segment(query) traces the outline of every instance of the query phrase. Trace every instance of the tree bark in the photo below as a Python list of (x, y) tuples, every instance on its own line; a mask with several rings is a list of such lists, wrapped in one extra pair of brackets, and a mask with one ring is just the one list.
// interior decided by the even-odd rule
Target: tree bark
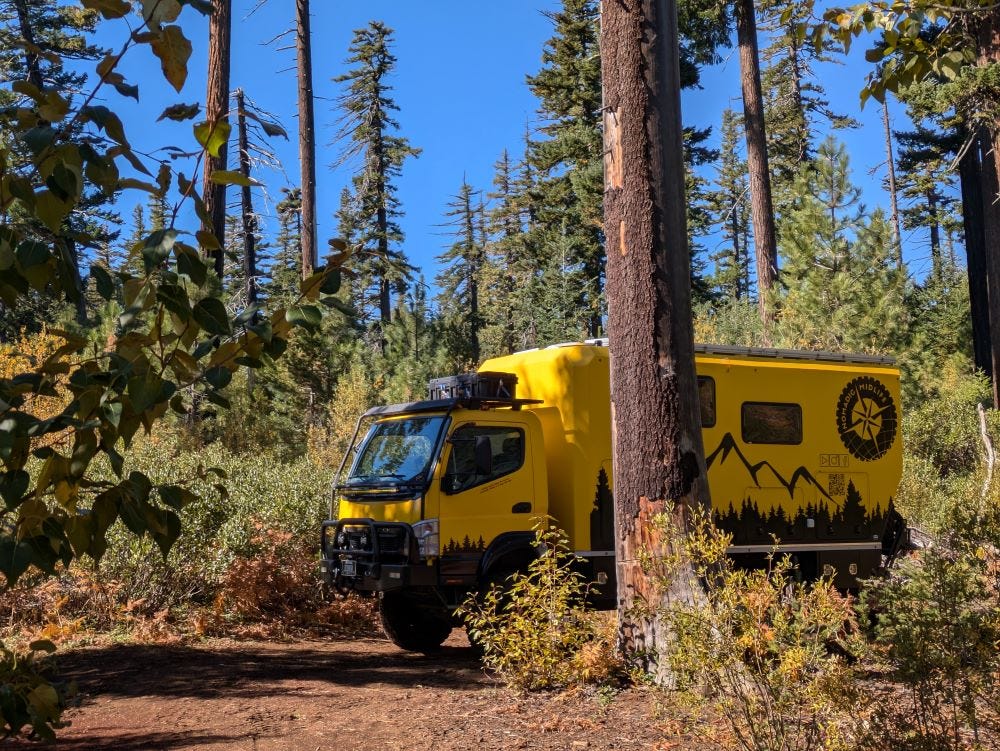
[(773, 290), (778, 274), (778, 265), (773, 202), (767, 151), (755, 13), (753, 0), (738, 0), (735, 5), (735, 11), (739, 52), (747, 152), (747, 162), (750, 186), (751, 216), (754, 233), (760, 317), (764, 325), (764, 336), (767, 341), (774, 316)]
[[(214, 128), (219, 122), (228, 122), (231, 48), (231, 0), (216, 0), (209, 24), (208, 77), (205, 109), (207, 122)], [(218, 241), (219, 248), (211, 252), (215, 271), (221, 283), (224, 273), (225, 221), (226, 209), (226, 185), (213, 183), (210, 176), (217, 170), (225, 170), (227, 163), (227, 145), (223, 142), (217, 157), (206, 155), (203, 180), (203, 194), (206, 211), (212, 221), (209, 229)]]
[(709, 499), (698, 407), (690, 301), (690, 266), (685, 223), (685, 198), (676, 7), (673, 0), (606, 0), (602, 12), (601, 48), (604, 95), (605, 188), (604, 205), (607, 244), (607, 289), (609, 319), (618, 603), (622, 647), (662, 681), (669, 682), (668, 667), (658, 657), (667, 636), (657, 609), (666, 600), (694, 601), (702, 594), (687, 570), (666, 583), (653, 579), (641, 560), (678, 550), (678, 540), (657, 527), (653, 518), (664, 511), (673, 518), (678, 535), (686, 530), (692, 508), (707, 508)]
[(1000, 407), (1000, 380), (997, 376), (1000, 372), (1000, 325), (996, 325), (1000, 320), (1000, 205), (997, 200), (1000, 193), (1000, 184), (995, 139), (991, 133), (981, 138), (981, 150), (983, 197), (984, 234), (986, 254), (986, 271), (990, 328), (990, 352), (994, 408)]
[[(984, 229), (990, 332), (993, 396), (994, 408), (1000, 408), (1000, 122), (994, 121), (980, 133)], [(993, 7), (981, 22), (978, 32), (978, 65), (983, 68), (1000, 61), (1000, 11)]]
[(315, 272), (317, 253), (316, 228), (315, 189), (316, 182), (314, 108), (312, 74), (310, 17), (309, 0), (296, 0), (296, 35), (299, 129), (299, 151), (301, 182), (301, 203), (302, 231), (301, 236), (302, 278), (306, 279)]
[(972, 141), (959, 162), (959, 169), (966, 254), (975, 367), (992, 379), (992, 364), (990, 340), (990, 321), (987, 282), (984, 210), (979, 140), (978, 136), (971, 136)]
[[(23, 40), (32, 47), (37, 46), (34, 37), (33, 30), (26, 0), (13, 0), (17, 15), (20, 33)], [(25, 49), (24, 54), (28, 81), (39, 90), (44, 89), (44, 82), (41, 74), (38, 56), (33, 50)]]
[[(254, 213), (250, 184), (241, 187), (241, 208), (244, 251), (243, 256), (244, 286), (247, 307), (250, 308), (256, 305), (258, 300), (256, 280), (256, 256), (255, 237), (257, 229), (257, 219)], [(250, 163), (244, 95), (243, 89), (237, 89), (235, 93), (237, 102), (239, 164), (241, 175), (250, 179)], [(247, 392), (252, 394), (255, 386), (255, 369), (247, 368)]]
[(903, 254), (901, 240), (900, 218), (893, 149), (887, 98), (882, 105), (882, 112), (887, 160), (887, 167), (892, 229), (893, 235), (897, 269), (903, 270)]

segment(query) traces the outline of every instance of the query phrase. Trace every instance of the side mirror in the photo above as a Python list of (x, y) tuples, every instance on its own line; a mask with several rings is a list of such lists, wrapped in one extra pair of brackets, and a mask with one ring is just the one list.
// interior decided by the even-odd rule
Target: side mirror
[(476, 474), (482, 476), (488, 476), (492, 474), (493, 470), (493, 452), (491, 440), (488, 435), (478, 435), (476, 439), (474, 451)]

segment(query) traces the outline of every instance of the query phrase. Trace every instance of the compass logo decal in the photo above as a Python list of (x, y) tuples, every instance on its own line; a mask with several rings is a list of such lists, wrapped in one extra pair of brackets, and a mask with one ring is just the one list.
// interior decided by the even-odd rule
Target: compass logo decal
[(863, 461), (873, 461), (884, 455), (895, 442), (898, 420), (896, 408), (888, 389), (877, 379), (864, 375), (849, 382), (839, 397), (836, 414), (838, 432), (847, 450), (855, 457)]

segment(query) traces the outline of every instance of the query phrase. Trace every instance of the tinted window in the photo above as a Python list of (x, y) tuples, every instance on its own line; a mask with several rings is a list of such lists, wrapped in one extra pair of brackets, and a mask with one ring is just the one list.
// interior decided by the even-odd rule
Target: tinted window
[(787, 403), (748, 403), (743, 403), (741, 412), (743, 441), (747, 443), (798, 444), (802, 442), (802, 414), (800, 405)]
[(716, 423), (716, 409), (715, 382), (713, 378), (705, 376), (699, 376), (697, 380), (700, 400), (700, 414), (702, 427), (713, 427)]
[[(443, 485), (445, 490), (452, 493), (459, 492), (491, 481), (518, 470), (524, 463), (524, 432), (517, 428), (469, 425), (456, 429), (449, 440), (452, 446)], [(482, 436), (487, 437), (492, 451), (492, 471), (487, 474), (478, 474), (476, 464), (476, 442)]]

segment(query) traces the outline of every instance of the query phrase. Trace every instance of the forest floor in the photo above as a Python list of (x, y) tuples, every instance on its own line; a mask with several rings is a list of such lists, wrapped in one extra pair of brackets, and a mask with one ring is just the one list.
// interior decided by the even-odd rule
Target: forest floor
[(583, 749), (652, 750), (704, 748), (705, 739), (687, 735), (678, 719), (685, 713), (663, 705), (667, 695), (640, 686), (619, 691), (584, 689), (519, 696), (499, 685), (483, 672), (462, 631), (455, 630), (440, 652), (429, 656), (405, 652), (378, 638), (270, 641), (211, 639), (185, 644), (118, 644), (62, 650), (58, 661), (60, 676), (76, 684), (78, 705), (64, 715), (71, 725), (58, 731), (58, 740), (49, 746), (20, 741), (0, 742), (1, 747), (16, 749), (54, 748), (63, 751), (138, 751), (196, 749), (200, 751), (361, 750), (426, 748), (435, 751), (463, 751), (470, 748), (565, 750)]

